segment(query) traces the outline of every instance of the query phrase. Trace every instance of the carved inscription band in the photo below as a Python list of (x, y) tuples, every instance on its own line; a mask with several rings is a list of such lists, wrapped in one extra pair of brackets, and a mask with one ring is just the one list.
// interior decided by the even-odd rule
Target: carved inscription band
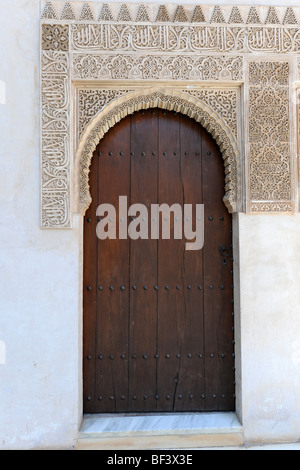
[(70, 133), (70, 103), (69, 80), (69, 58), (67, 53), (61, 52), (48, 51), (42, 53), (41, 70), (41, 103), (42, 107), (41, 122), (41, 126), (42, 190), (42, 227), (66, 227), (70, 226), (70, 151), (69, 147)]
[[(261, 211), (263, 207), (265, 211), (283, 211), (292, 210), (291, 197), (291, 175), (290, 152), (289, 111), (289, 62), (268, 62), (260, 63), (250, 62), (249, 67), (249, 132), (250, 154), (249, 162), (250, 170), (250, 195), (252, 211)], [(267, 201), (273, 201), (268, 205)]]

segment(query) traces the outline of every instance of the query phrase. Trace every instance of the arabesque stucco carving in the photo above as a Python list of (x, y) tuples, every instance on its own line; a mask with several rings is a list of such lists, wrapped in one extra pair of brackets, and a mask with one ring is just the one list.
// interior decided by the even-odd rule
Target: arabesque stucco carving
[[(41, 24), (41, 190), (42, 228), (66, 228), (71, 226), (72, 212), (84, 212), (89, 203), (88, 174), (93, 148), (114, 122), (142, 107), (157, 106), (185, 113), (200, 122), (214, 137), (220, 146), (224, 160), (226, 174), (224, 201), (231, 212), (246, 210), (253, 212), (290, 212), (295, 210), (295, 177), (293, 173), (293, 123), (291, 99), (292, 80), (298, 68), (297, 54), (300, 50), (299, 7), (229, 7), (197, 5), (119, 4), (112, 3), (43, 1)], [(75, 204), (74, 188), (78, 188), (79, 205)]]
[(99, 141), (109, 129), (127, 115), (139, 110), (157, 107), (182, 113), (194, 119), (198, 122), (211, 133), (220, 147), (224, 161), (226, 177), (224, 202), (230, 212), (236, 212), (238, 199), (237, 195), (238, 191), (238, 171), (239, 153), (235, 137), (229, 127), (221, 117), (210, 107), (203, 102), (185, 92), (166, 88), (168, 89), (164, 89), (152, 90), (146, 89), (142, 91), (128, 93), (112, 102), (104, 110), (99, 112), (86, 128), (78, 148), (77, 159), (80, 163), (79, 168), (80, 192), (80, 211), (83, 215), (91, 202), (89, 190), (88, 177), (90, 164), (94, 149)]

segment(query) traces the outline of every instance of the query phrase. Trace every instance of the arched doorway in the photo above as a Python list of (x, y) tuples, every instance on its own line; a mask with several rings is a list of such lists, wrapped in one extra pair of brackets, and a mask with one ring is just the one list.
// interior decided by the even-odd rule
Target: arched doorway
[[(147, 109), (126, 117), (108, 131), (95, 150), (89, 179), (92, 202), (85, 215), (84, 232), (84, 412), (108, 412), (230, 411), (234, 409), (233, 294), (231, 240), (232, 236), (231, 217), (223, 203), (224, 189), (224, 166), (220, 151), (210, 134), (195, 121), (181, 114), (159, 109)], [(176, 226), (176, 216), (171, 213), (165, 217), (171, 225), (171, 239), (151, 238), (151, 225), (153, 219), (150, 208), (151, 204), (166, 204), (170, 206), (176, 203), (183, 208), (189, 203), (194, 210), (190, 217), (195, 225), (197, 221), (195, 205), (204, 205), (204, 239), (203, 249), (187, 250), (185, 237), (174, 238), (173, 231)], [(133, 239), (125, 235), (132, 218), (124, 217), (117, 211), (111, 222), (116, 224), (116, 239), (99, 240), (95, 232), (102, 216), (96, 215), (98, 205), (108, 203), (119, 209), (119, 196), (127, 196), (128, 205), (141, 204), (149, 209), (144, 221), (148, 223), (148, 239)], [(183, 212), (183, 226), (188, 216)]]

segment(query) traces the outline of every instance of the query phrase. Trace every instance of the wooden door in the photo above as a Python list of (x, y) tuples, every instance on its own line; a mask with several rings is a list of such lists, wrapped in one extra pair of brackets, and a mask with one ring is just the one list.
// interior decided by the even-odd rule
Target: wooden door
[[(224, 167), (219, 148), (208, 132), (192, 119), (177, 113), (154, 109), (138, 112), (124, 119), (111, 129), (99, 143), (92, 160), (90, 176), (92, 203), (86, 214), (84, 221), (84, 411), (88, 413), (101, 412), (153, 412), (234, 410), (234, 363), (233, 326), (232, 233), (231, 218), (222, 200), (224, 192)], [(174, 239), (172, 230), (170, 239), (150, 239), (151, 214), (150, 205), (163, 204), (192, 204), (194, 225), (196, 204), (204, 204), (204, 247), (199, 250), (186, 250), (186, 239)], [(143, 204), (148, 208), (149, 239), (133, 239), (129, 237), (101, 240), (95, 235), (98, 222), (96, 211), (99, 204), (108, 203), (118, 208), (120, 196), (127, 196), (128, 206), (136, 203)], [(131, 217), (121, 220), (117, 211), (116, 222), (117, 236), (120, 228), (131, 223)], [(172, 229), (177, 222), (170, 212)]]

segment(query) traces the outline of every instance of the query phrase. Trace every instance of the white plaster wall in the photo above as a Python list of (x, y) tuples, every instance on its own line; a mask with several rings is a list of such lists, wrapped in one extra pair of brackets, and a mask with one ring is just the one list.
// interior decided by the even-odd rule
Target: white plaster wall
[(5, 98), (0, 100), (0, 215), (0, 338), (2, 354), (0, 360), (0, 449), (57, 446), (70, 447), (76, 435), (80, 413), (79, 368), (80, 352), (78, 348), (78, 304), (79, 229), (59, 231), (44, 231), (40, 230), (39, 133), (39, 2), (35, 0), (0, 0), (0, 80), (4, 82)]
[(272, 215), (251, 215), (239, 214), (240, 269), (241, 277), (240, 304), (242, 399), (242, 416), (246, 441), (255, 442), (268, 442), (284, 440), (297, 441), (300, 437), (300, 321), (300, 249), (300, 216)]
[[(0, 449), (71, 447), (75, 440), (81, 417), (81, 349), (80, 287), (81, 273), (81, 221), (75, 218), (73, 230), (40, 230), (39, 135), (39, 0), (0, 0), (0, 91), (0, 159), (1, 163), (0, 182), (0, 392)], [(300, 251), (299, 246), (300, 216), (269, 216), (240, 214), (238, 222), (240, 231), (241, 294), (240, 305), (242, 399), (240, 413), (242, 417), (246, 440), (251, 441), (297, 440), (300, 433), (300, 289)], [(283, 4), (277, 0), (264, 0), (264, 4)], [(290, 0), (289, 5), (296, 5), (299, 0)]]

